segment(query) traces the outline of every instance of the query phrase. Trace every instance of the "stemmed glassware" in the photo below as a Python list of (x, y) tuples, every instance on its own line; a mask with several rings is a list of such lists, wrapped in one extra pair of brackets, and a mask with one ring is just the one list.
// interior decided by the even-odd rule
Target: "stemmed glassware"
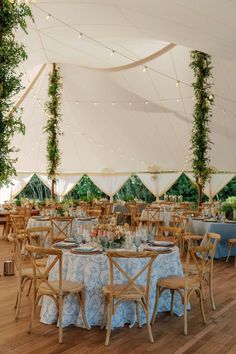
[(100, 237), (100, 241), (103, 251), (104, 253), (105, 251), (105, 249), (108, 241), (108, 237), (106, 236), (102, 236)]
[(136, 248), (136, 251), (139, 252), (139, 248), (141, 244), (141, 240), (142, 242), (140, 235), (135, 235), (134, 240), (135, 241), (133, 241)]

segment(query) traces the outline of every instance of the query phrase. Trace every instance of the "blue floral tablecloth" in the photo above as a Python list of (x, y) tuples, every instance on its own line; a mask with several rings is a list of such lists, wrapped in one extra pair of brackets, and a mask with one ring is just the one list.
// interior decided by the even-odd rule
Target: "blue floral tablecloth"
[[(108, 283), (109, 274), (108, 273), (108, 260), (106, 254), (88, 255), (81, 255), (64, 252), (63, 257), (63, 280), (76, 281), (85, 284), (85, 300), (87, 319), (90, 326), (100, 326), (102, 321), (104, 306), (104, 299), (102, 287)], [(159, 255), (153, 264), (150, 286), (150, 314), (152, 314), (155, 298), (157, 280), (161, 278), (174, 275), (183, 276), (183, 271), (177, 246), (172, 253)], [(63, 305), (63, 315), (62, 317), (63, 327), (73, 324), (79, 327), (84, 327), (81, 312), (75, 295), (69, 295), (65, 297)], [(123, 327), (126, 323), (133, 324), (136, 322), (136, 316), (135, 305), (131, 302), (124, 302), (119, 305), (113, 318), (112, 327)], [(55, 323), (57, 318), (57, 310), (55, 305), (51, 299), (45, 296), (42, 303), (41, 316), (41, 323), (49, 324)], [(135, 275), (144, 266), (146, 259), (129, 259), (121, 259), (123, 269), (131, 274)], [(167, 290), (162, 295), (159, 301), (158, 312), (169, 311), (170, 307), (170, 294)], [(180, 317), (183, 313), (183, 305), (180, 297), (176, 292), (174, 303), (174, 313)], [(58, 276), (58, 270), (54, 267), (50, 273), (50, 280), (56, 280)], [(114, 275), (114, 281), (122, 283), (124, 280), (118, 271)], [(144, 314), (141, 309), (141, 320), (143, 324), (146, 322)], [(145, 280), (145, 273), (140, 279), (140, 283), (144, 284)]]

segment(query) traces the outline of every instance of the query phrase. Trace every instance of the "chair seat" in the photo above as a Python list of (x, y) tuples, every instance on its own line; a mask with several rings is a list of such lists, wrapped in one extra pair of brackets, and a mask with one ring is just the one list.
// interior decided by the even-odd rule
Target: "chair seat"
[(41, 258), (43, 259), (39, 259), (35, 260), (35, 262), (37, 265), (37, 266), (41, 267), (45, 267), (47, 263), (48, 259), (46, 258)]
[(139, 298), (143, 296), (145, 296), (145, 287), (141, 285), (135, 285), (139, 288), (139, 292), (135, 286), (130, 286), (126, 289), (123, 292), (122, 290), (125, 286), (127, 284), (114, 284), (113, 286), (109, 285), (107, 285), (103, 287), (103, 291), (105, 295), (111, 294), (115, 297), (125, 299), (130, 299), (130, 300)]
[[(84, 285), (83, 284), (71, 281), (62, 281), (62, 292), (63, 294), (70, 293), (78, 293), (82, 291), (84, 287)], [(45, 294), (52, 295), (59, 292), (59, 282), (57, 281), (49, 281), (48, 283), (56, 290), (54, 291), (48, 287), (46, 283), (41, 284), (39, 287), (39, 293)]]
[(184, 239), (187, 239), (185, 240), (189, 239), (193, 240), (200, 241), (204, 238), (202, 237), (204, 236), (195, 234), (192, 234), (188, 235), (184, 235)]
[[(186, 278), (184, 277), (173, 276), (164, 278), (158, 280), (158, 286), (170, 289), (184, 289), (185, 287)], [(189, 290), (191, 288), (199, 287), (199, 282), (197, 279), (193, 278), (189, 278), (188, 281), (188, 286)]]
[(229, 238), (228, 243), (235, 244), (236, 244), (236, 238), (234, 239), (230, 239)]

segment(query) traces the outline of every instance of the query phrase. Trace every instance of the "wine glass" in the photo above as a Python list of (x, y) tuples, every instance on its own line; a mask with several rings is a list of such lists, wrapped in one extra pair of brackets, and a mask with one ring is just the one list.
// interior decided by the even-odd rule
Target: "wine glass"
[(134, 241), (133, 241), (136, 248), (137, 253), (139, 250), (139, 248), (141, 244), (141, 237), (138, 235), (137, 234), (134, 238)]
[(108, 240), (108, 237), (106, 236), (101, 236), (100, 239), (101, 247), (102, 245), (103, 252), (105, 252), (105, 248), (107, 244)]
[(81, 243), (82, 243), (83, 239), (83, 235), (82, 234), (78, 234), (76, 238), (76, 243), (77, 241), (79, 248)]

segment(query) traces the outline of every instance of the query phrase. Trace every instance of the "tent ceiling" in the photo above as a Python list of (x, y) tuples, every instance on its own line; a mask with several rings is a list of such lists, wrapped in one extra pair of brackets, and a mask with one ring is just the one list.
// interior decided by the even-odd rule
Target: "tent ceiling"
[[(32, 80), (43, 63), (57, 62), (61, 64), (64, 85), (62, 111), (63, 115), (61, 144), (62, 156), (61, 173), (100, 172), (107, 168), (118, 172), (147, 171), (151, 165), (158, 165), (164, 170), (173, 170), (192, 169), (188, 150), (191, 131), (193, 105), (191, 84), (193, 77), (189, 65), (189, 48), (197, 48), (213, 54), (214, 75), (216, 99), (211, 127), (214, 145), (212, 149), (212, 165), (220, 170), (236, 171), (236, 128), (235, 124), (236, 100), (234, 88), (236, 84), (236, 47), (234, 14), (236, 7), (236, 2), (230, 1), (160, 1), (122, 0), (84, 1), (38, 1), (32, 7), (36, 23), (29, 25), (29, 37), (19, 32), (19, 38), (26, 44), (29, 56), (28, 62), (24, 64), (27, 78), (26, 85)], [(17, 166), (17, 171), (46, 172), (46, 141), (42, 131), (46, 117), (42, 109), (47, 98), (47, 87), (48, 73), (51, 69), (49, 63), (23, 104), (24, 108), (23, 118), (27, 127), (26, 136), (16, 136), (15, 145), (21, 149)], [(106, 72), (83, 68), (84, 66), (94, 68), (114, 67), (127, 64), (145, 57), (163, 48), (172, 41), (178, 45), (160, 57), (147, 63), (151, 69), (144, 73), (140, 66), (127, 70), (116, 72)], [(111, 51), (86, 38), (77, 39), (80, 31), (118, 52), (111, 56)], [(186, 83), (176, 87), (176, 80)], [(53, 14), (52, 18), (46, 19), (47, 13)]]

